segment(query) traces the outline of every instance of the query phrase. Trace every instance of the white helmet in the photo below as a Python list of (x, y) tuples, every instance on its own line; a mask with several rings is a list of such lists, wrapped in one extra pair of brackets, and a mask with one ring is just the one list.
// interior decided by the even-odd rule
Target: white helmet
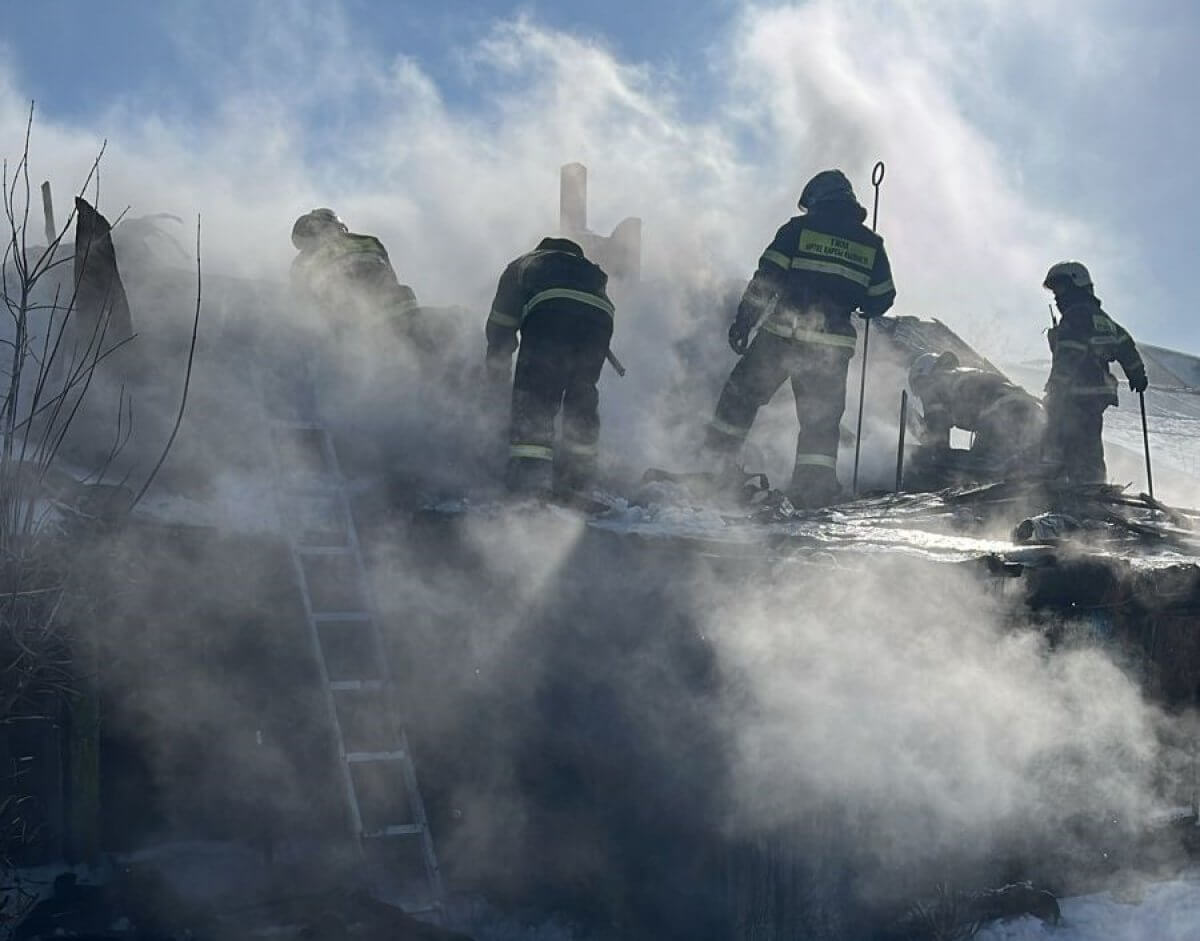
[(1043, 287), (1052, 290), (1053, 284), (1064, 280), (1068, 281), (1078, 288), (1091, 289), (1093, 284), (1089, 271), (1083, 264), (1077, 261), (1064, 261), (1052, 265), (1048, 271), (1043, 282)]
[(938, 356), (934, 353), (926, 352), (917, 357), (910, 368), (908, 377), (910, 387), (915, 391), (918, 385), (932, 374), (938, 365)]
[(918, 387), (932, 376), (934, 372), (940, 369), (953, 369), (959, 367), (959, 360), (953, 352), (946, 351), (939, 354), (930, 352), (923, 353), (914, 360), (909, 372), (909, 385), (915, 394)]

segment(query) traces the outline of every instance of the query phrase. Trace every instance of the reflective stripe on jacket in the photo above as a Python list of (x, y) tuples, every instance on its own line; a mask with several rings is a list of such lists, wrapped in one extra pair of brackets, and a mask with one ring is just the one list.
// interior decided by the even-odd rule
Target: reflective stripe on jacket
[(867, 317), (884, 313), (892, 304), (896, 295), (883, 239), (860, 223), (865, 211), (853, 201), (834, 203), (822, 203), (812, 211), (785, 222), (763, 254), (739, 306), (738, 320), (751, 326), (760, 323), (762, 329), (795, 342), (822, 344), (853, 351), (857, 335), (850, 322), (850, 313), (860, 308)]
[(537, 249), (522, 256), (509, 264), (501, 275), (486, 326), (489, 357), (510, 355), (517, 347), (517, 333), (533, 313), (569, 316), (614, 318), (614, 306), (606, 294), (607, 276), (600, 267), (587, 259), (578, 245), (566, 239), (544, 239)]
[(1116, 378), (1107, 365), (1114, 360), (1120, 363), (1130, 381), (1145, 376), (1145, 366), (1130, 335), (1103, 311), (1098, 299), (1084, 294), (1063, 308), (1061, 321), (1049, 330), (1047, 336), (1052, 355), (1051, 371), (1046, 386), (1046, 395), (1095, 398), (1113, 406), (1118, 403)]
[(364, 304), (385, 307), (406, 316), (415, 313), (420, 306), (410, 286), (399, 283), (383, 244), (374, 236), (343, 232), (324, 238), (312, 252), (301, 252), (293, 261), (292, 276), (295, 283), (324, 306), (332, 308), (342, 307), (355, 299)]

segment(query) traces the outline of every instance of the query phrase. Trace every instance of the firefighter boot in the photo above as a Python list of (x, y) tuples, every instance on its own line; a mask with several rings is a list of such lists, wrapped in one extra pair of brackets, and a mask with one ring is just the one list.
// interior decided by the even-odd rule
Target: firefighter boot
[(844, 496), (844, 492), (832, 467), (816, 466), (809, 464), (797, 464), (794, 469), (787, 495), (795, 507), (806, 509), (814, 509), (836, 504)]
[(553, 482), (553, 463), (549, 460), (514, 456), (509, 459), (506, 470), (505, 483), (508, 490), (517, 495), (537, 497), (546, 497), (551, 494)]

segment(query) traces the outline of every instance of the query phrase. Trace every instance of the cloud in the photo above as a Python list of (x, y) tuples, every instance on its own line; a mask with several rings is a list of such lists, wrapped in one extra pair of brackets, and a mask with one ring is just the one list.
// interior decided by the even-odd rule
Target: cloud
[[(593, 217), (603, 224), (633, 213), (646, 218), (649, 271), (678, 283), (713, 269), (745, 278), (809, 174), (831, 164), (846, 167), (869, 203), (868, 173), (877, 158), (890, 166), (881, 194), (880, 225), (895, 259), (901, 311), (939, 315), (979, 339), (1036, 343), (1039, 269), (1062, 254), (1105, 256), (1076, 223), (1023, 189), (1018, 170), (962, 105), (963, 93), (1008, 50), (1017, 23), (1026, 28), (1035, 16), (1025, 8), (955, 16), (952, 5), (902, 5), (891, 13), (876, 5), (817, 2), (797, 6), (747, 7), (704, 64), (716, 77), (707, 108), (685, 107), (689, 84), (671, 70), (620, 61), (602, 42), (548, 29), (529, 17), (497, 22), (481, 41), (457, 51), (471, 99), (448, 100), (422, 61), (377, 57), (354, 40), (355, 25), (338, 4), (302, 5), (283, 15), (256, 5), (247, 13), (247, 42), (211, 46), (219, 37), (182, 21), (174, 40), (220, 106), (208, 114), (146, 112), (132, 99), (100, 110), (85, 129), (39, 122), (37, 172), (68, 184), (79, 174), (69, 172), (106, 136), (111, 142), (103, 189), (110, 206), (206, 215), (212, 264), (279, 276), (291, 252), (285, 236), (290, 218), (314, 204), (335, 204), (354, 227), (380, 234), (421, 297), (481, 304), (501, 263), (555, 223), (556, 169), (563, 162), (582, 159), (593, 171)], [(12, 75), (4, 85), (4, 135), (11, 142), (25, 101)], [(990, 28), (976, 32), (970, 66), (954, 51), (964, 28), (982, 17)]]

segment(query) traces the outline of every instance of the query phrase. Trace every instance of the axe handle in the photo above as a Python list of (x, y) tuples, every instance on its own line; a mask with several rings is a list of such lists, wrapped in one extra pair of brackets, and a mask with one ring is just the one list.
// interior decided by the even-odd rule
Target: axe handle
[(616, 357), (610, 349), (606, 353), (606, 359), (612, 366), (620, 378), (626, 376), (626, 369)]

